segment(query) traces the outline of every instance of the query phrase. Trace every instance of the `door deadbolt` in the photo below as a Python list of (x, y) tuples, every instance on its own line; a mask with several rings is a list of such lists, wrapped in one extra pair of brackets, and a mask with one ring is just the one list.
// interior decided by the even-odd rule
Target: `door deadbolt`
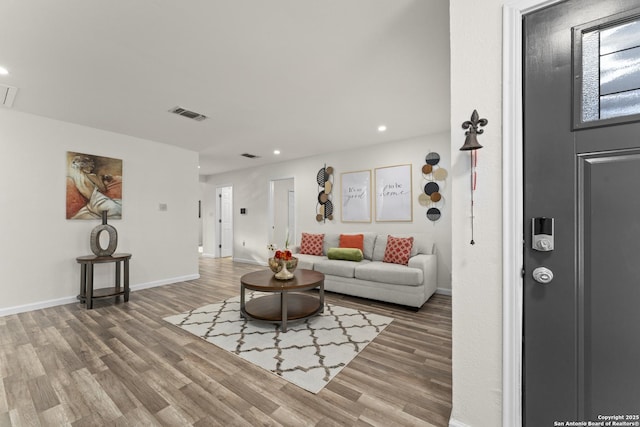
[(538, 267), (533, 271), (532, 275), (535, 281), (542, 284), (546, 284), (550, 283), (553, 279), (553, 272), (549, 269), (545, 267)]
[(554, 251), (554, 218), (538, 217), (536, 218), (532, 218), (532, 249), (543, 252)]

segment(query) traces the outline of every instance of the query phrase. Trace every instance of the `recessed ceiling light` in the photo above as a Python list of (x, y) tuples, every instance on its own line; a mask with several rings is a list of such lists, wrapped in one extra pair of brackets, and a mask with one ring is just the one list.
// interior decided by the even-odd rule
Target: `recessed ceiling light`
[(198, 169), (202, 168), (200, 167), (202, 166), (198, 165)]
[(277, 149), (273, 151), (274, 156), (275, 155), (279, 155), (280, 154), (280, 150), (277, 150)]
[(384, 125), (380, 125), (379, 127), (378, 125), (378, 132), (385, 132), (387, 129), (388, 128)]
[(9, 71), (5, 68), (1, 66), (0, 67), (0, 75), (8, 75), (9, 73)]

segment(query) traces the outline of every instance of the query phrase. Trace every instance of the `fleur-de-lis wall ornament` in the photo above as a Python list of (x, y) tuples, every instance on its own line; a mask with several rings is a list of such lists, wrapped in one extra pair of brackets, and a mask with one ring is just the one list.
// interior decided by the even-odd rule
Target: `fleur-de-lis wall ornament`
[(477, 150), (483, 147), (477, 140), (477, 135), (485, 132), (481, 127), (488, 125), (488, 120), (484, 118), (480, 119), (477, 110), (474, 110), (469, 121), (462, 122), (462, 128), (466, 130), (465, 134), (466, 138), (464, 143), (460, 150), (463, 151), (470, 151), (470, 161), (471, 163), (470, 172), (471, 212), (471, 239), (470, 244), (475, 245), (474, 234), (474, 192), (477, 187), (477, 175), (476, 171), (477, 163)]
[(466, 137), (464, 145), (459, 150), (464, 151), (476, 150), (483, 147), (478, 143), (476, 135), (481, 134), (485, 131), (478, 127), (483, 127), (488, 124), (488, 120), (484, 118), (480, 119), (477, 110), (474, 110), (469, 121), (462, 122), (462, 128), (468, 131), (465, 132)]

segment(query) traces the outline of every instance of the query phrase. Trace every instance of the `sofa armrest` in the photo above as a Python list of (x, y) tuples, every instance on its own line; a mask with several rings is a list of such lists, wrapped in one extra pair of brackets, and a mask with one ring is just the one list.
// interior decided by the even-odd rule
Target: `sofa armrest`
[(437, 290), (437, 256), (434, 254), (417, 254), (409, 259), (408, 267), (419, 268), (423, 271), (423, 284), (425, 287), (426, 298), (430, 297)]

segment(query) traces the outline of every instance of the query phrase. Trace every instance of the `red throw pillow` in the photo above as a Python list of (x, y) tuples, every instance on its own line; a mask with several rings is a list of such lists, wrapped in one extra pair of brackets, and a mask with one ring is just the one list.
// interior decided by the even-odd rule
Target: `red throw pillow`
[(364, 253), (364, 235), (362, 234), (349, 235), (345, 234), (340, 234), (339, 247), (342, 248), (355, 248), (359, 249)]
[(323, 246), (324, 234), (316, 234), (302, 233), (300, 254), (319, 255), (323, 255)]
[(409, 260), (411, 251), (413, 244), (413, 237), (405, 238), (399, 238), (388, 235), (387, 243), (383, 260), (383, 262), (407, 265)]

